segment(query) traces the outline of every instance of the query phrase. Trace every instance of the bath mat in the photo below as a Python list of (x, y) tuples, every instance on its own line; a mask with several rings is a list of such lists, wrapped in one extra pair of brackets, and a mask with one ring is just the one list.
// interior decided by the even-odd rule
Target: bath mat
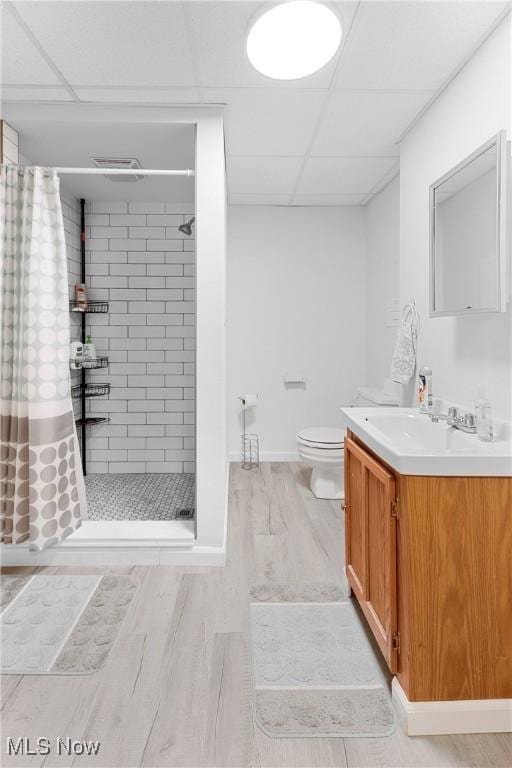
[(0, 611), (4, 609), (16, 596), (21, 589), (28, 583), (30, 576), (7, 576), (2, 575), (0, 579)]
[(103, 666), (116, 639), (123, 620), (136, 590), (136, 582), (127, 576), (74, 575), (36, 575), (24, 580), (13, 576), (2, 576), (2, 589), (12, 597), (0, 615), (0, 674), (88, 674), (96, 671)]
[(250, 591), (250, 600), (256, 602), (299, 603), (334, 602), (348, 598), (348, 587), (347, 583), (341, 586), (328, 583), (314, 582), (269, 582), (253, 586)]
[(383, 688), (375, 689), (353, 689), (347, 690), (285, 690), (256, 690), (256, 708), (261, 729), (270, 737), (341, 737), (367, 737), (371, 736), (382, 737), (390, 735), (394, 728), (393, 714), (390, 707), (389, 698)]
[(331, 603), (250, 603), (255, 718), (260, 728), (268, 735), (274, 737), (384, 737), (392, 734), (395, 727), (395, 716), (386, 680), (352, 602), (346, 601)]

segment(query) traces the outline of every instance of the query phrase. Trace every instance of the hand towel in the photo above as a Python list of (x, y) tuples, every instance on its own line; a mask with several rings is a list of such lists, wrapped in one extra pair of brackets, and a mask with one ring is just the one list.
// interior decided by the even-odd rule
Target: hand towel
[(397, 334), (397, 338), (391, 364), (391, 379), (395, 382), (402, 384), (407, 384), (414, 375), (416, 364), (416, 359), (417, 339), (419, 324), (419, 316), (414, 302), (405, 305), (402, 311), (401, 319)]

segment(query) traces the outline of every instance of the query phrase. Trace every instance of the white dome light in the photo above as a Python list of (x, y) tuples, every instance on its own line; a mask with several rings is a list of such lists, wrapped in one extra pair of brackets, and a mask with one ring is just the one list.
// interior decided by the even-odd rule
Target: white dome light
[(253, 25), (247, 38), (247, 53), (252, 64), (260, 73), (274, 79), (291, 80), (305, 77), (319, 70), (331, 60), (340, 45), (342, 34), (341, 25), (337, 16), (327, 7), (311, 0), (293, 0), (273, 8), (262, 15)]

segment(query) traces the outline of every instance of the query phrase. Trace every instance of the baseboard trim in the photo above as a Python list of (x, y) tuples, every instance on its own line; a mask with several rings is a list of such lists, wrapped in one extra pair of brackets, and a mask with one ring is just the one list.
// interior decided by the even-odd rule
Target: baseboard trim
[(392, 682), (392, 698), (400, 720), (405, 731), (409, 736), (512, 732), (512, 699), (467, 700), (459, 701), (410, 702), (404, 692), (396, 676)]
[[(297, 452), (260, 452), (260, 462), (300, 462), (300, 458)], [(238, 452), (231, 452), (229, 455), (229, 461), (233, 463), (240, 463), (242, 460), (242, 455)]]
[(0, 565), (4, 567), (47, 566), (72, 566), (161, 565), (223, 567), (226, 562), (227, 531), (229, 496), (229, 463), (226, 476), (222, 546), (203, 545), (196, 537), (196, 521), (173, 520), (169, 521), (100, 521), (84, 520), (80, 528), (62, 542), (49, 549), (41, 551), (30, 551), (28, 542), (20, 544), (0, 544)]
[(208, 547), (194, 546), (186, 548), (182, 546), (164, 545), (160, 542), (149, 543), (145, 542), (137, 545), (120, 543), (116, 544), (109, 543), (77, 546), (68, 549), (55, 547), (44, 551), (31, 551), (22, 545), (0, 545), (0, 563), (2, 567), (27, 566), (105, 566), (128, 565), (154, 566), (161, 565), (194, 566), (224, 566), (226, 561), (226, 550), (222, 547)]

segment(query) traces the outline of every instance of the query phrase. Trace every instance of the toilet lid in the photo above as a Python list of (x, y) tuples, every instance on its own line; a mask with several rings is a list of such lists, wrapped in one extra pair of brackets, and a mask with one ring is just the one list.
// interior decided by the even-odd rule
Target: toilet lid
[(297, 438), (305, 442), (313, 444), (323, 444), (333, 446), (339, 446), (343, 445), (345, 435), (344, 430), (338, 428), (324, 427), (310, 427), (302, 430), (298, 433)]
[(363, 402), (366, 406), (367, 404), (374, 405), (384, 405), (391, 406), (399, 404), (398, 399), (387, 393), (382, 389), (366, 387), (360, 387), (356, 393), (356, 399)]

